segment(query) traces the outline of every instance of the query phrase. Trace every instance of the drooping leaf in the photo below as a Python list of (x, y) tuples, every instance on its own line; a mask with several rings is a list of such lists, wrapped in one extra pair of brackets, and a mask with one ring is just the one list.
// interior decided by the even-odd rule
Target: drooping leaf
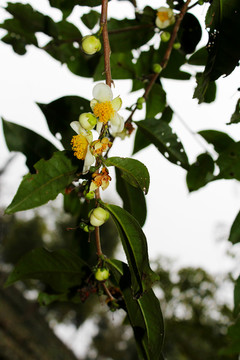
[(153, 360), (159, 360), (163, 359), (162, 352), (164, 333), (164, 325), (159, 301), (151, 289), (142, 295), (142, 297), (138, 299), (133, 299), (129, 280), (130, 278), (129, 267), (124, 263), (120, 261), (107, 259), (106, 261), (117, 284), (120, 288), (122, 292), (129, 320), (133, 329), (134, 334), (140, 359)]
[(81, 97), (75, 96), (66, 96), (53, 101), (48, 104), (37, 104), (40, 108), (44, 114), (51, 132), (54, 136), (59, 133), (62, 139), (61, 141), (63, 145), (66, 149), (70, 149), (70, 143), (71, 139), (74, 134), (73, 130), (71, 129), (70, 124), (73, 121), (77, 121), (81, 113), (90, 111), (89, 101)]
[(205, 94), (210, 82), (216, 80), (222, 75), (229, 75), (238, 64), (240, 57), (240, 49), (236, 44), (240, 30), (239, 14), (240, 10), (240, 4), (238, 0), (234, 0), (230, 2), (227, 0), (213, 0), (209, 8), (206, 18), (206, 26), (210, 28), (209, 35), (209, 41), (207, 46), (208, 52), (208, 57), (206, 66), (204, 71), (198, 82), (198, 85), (193, 96), (199, 99), (199, 103), (204, 102)]
[(155, 83), (152, 88), (147, 99), (146, 106), (146, 118), (152, 118), (156, 115), (164, 110), (166, 102), (166, 94), (161, 85), (156, 83)]
[(235, 141), (227, 134), (223, 132), (215, 130), (203, 130), (198, 133), (207, 141), (207, 142), (213, 145), (215, 150), (219, 153), (225, 150), (231, 145), (235, 143)]
[(190, 167), (187, 174), (187, 184), (189, 191), (193, 191), (197, 190), (205, 185), (214, 179), (214, 174), (213, 176), (214, 168), (214, 161), (210, 155), (206, 153), (198, 156), (196, 162), (190, 166)]
[(123, 178), (131, 185), (139, 188), (146, 194), (147, 194), (149, 187), (150, 179), (148, 171), (145, 165), (139, 161), (134, 159), (129, 158), (113, 157), (112, 157), (105, 160), (104, 161), (105, 165), (108, 166), (114, 166), (120, 170)]
[(12, 272), (9, 276), (5, 284), (6, 287), (11, 285), (17, 281), (27, 279), (37, 279), (49, 285), (54, 290), (58, 292), (64, 292), (74, 286), (80, 286), (83, 280), (90, 274), (90, 270), (87, 264), (78, 256), (66, 249), (62, 249), (51, 252), (43, 248), (37, 248), (24, 255), (17, 264)]
[(235, 284), (234, 291), (234, 316), (237, 317), (239, 315), (240, 311), (240, 276), (239, 276)]
[(149, 263), (148, 255), (146, 238), (139, 224), (135, 218), (129, 213), (125, 210), (118, 206), (114, 205), (104, 204), (104, 207), (110, 212), (117, 227), (122, 243), (128, 262), (130, 270), (131, 276), (131, 285), (134, 295), (138, 297), (142, 295), (144, 291), (150, 289), (153, 283), (158, 280), (158, 276), (151, 270)]
[(85, 14), (81, 17), (81, 19), (85, 26), (92, 30), (94, 27), (98, 22), (100, 18), (100, 13), (96, 11), (92, 10), (89, 13)]
[(58, 194), (63, 192), (68, 185), (74, 180), (76, 171), (80, 165), (72, 158), (72, 154), (65, 151), (54, 153), (53, 157), (49, 160), (46, 161), (42, 159), (35, 164), (36, 174), (27, 174), (23, 179), (12, 202), (5, 211), (6, 214), (10, 214), (16, 212), (34, 208), (44, 204), (51, 200), (55, 199)]
[(116, 188), (118, 193), (122, 199), (123, 201), (123, 208), (133, 215), (138, 221), (141, 227), (145, 224), (147, 208), (146, 210), (146, 202), (145, 197), (143, 193), (140, 189), (135, 187), (131, 185), (126, 181), (124, 179), (121, 175), (121, 171), (117, 168), (115, 168), (116, 174)]
[(235, 123), (235, 124), (240, 122), (240, 99), (238, 99), (235, 110), (231, 117), (230, 122), (227, 124), (231, 124)]
[(186, 169), (189, 167), (187, 156), (184, 150), (183, 146), (180, 141), (176, 134), (174, 134), (170, 126), (165, 122), (157, 120), (153, 118), (148, 119), (136, 122), (135, 123), (143, 134), (149, 139), (168, 160), (173, 163), (181, 166)]
[(23, 153), (26, 157), (26, 163), (28, 167), (30, 172), (34, 172), (34, 164), (42, 158), (48, 160), (52, 156), (53, 152), (57, 150), (55, 146), (47, 140), (38, 134), (24, 127), (2, 119), (3, 127), (4, 134), (7, 146), (10, 151), (17, 151)]
[(201, 26), (198, 20), (194, 15), (190, 13), (186, 13), (180, 25), (179, 31), (178, 34), (178, 38), (181, 44), (181, 49), (185, 54), (189, 54), (194, 52), (197, 45), (201, 39), (202, 35), (202, 31)]
[(188, 60), (188, 63), (192, 65), (195, 65), (202, 66), (206, 65), (207, 60), (208, 56), (208, 53), (206, 47), (202, 47), (192, 55), (191, 56)]
[(233, 244), (239, 243), (240, 241), (240, 212), (239, 212), (234, 221), (231, 228), (229, 238), (228, 240)]
[(151, 140), (146, 137), (143, 132), (139, 129), (137, 129), (136, 132), (134, 141), (134, 145), (133, 154), (134, 154), (143, 149), (151, 145)]
[(227, 148), (224, 152), (220, 153), (220, 154), (216, 162), (219, 167), (220, 171), (220, 174), (215, 178), (218, 179), (231, 179), (236, 178), (234, 179), (240, 180), (240, 169), (239, 165), (240, 161), (240, 142), (236, 142), (238, 143), (234, 143)]

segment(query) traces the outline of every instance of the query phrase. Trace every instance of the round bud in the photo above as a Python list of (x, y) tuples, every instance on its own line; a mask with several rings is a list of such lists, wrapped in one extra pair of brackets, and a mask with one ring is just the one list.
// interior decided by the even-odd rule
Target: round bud
[(160, 73), (162, 70), (162, 66), (161, 65), (156, 63), (156, 64), (153, 65), (153, 71), (156, 73)]
[(79, 116), (79, 122), (83, 129), (84, 128), (86, 130), (92, 130), (97, 123), (97, 118), (91, 113), (84, 113)]
[(99, 39), (96, 37), (92, 35), (88, 35), (84, 37), (83, 36), (81, 46), (82, 44), (82, 49), (86, 54), (91, 55), (95, 54), (96, 52), (100, 51), (101, 47), (101, 43)]
[(85, 225), (83, 229), (85, 232), (89, 232), (89, 226), (87, 225)]
[(173, 44), (173, 48), (177, 50), (180, 49), (181, 45), (179, 42), (177, 42)]
[(90, 214), (90, 222), (92, 226), (94, 226), (98, 227), (104, 224), (109, 218), (109, 212), (104, 209), (100, 207), (96, 207), (98, 208), (93, 209)]
[(165, 31), (163, 31), (160, 36), (162, 41), (164, 42), (168, 42), (170, 40), (171, 34), (169, 32)]
[(94, 199), (95, 195), (94, 191), (92, 191), (88, 192), (85, 196), (85, 197), (87, 200), (91, 200)]
[(205, 4), (204, 3), (204, 0), (198, 0), (198, 4), (201, 5)]
[(109, 270), (106, 268), (98, 268), (95, 273), (95, 279), (99, 281), (104, 281), (108, 279), (110, 274), (109, 275)]

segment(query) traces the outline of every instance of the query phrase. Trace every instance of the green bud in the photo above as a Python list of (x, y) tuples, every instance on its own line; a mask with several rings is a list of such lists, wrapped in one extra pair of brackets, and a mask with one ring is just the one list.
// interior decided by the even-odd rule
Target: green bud
[(100, 40), (96, 37), (92, 35), (88, 35), (84, 37), (83, 37), (81, 45), (82, 45), (82, 49), (86, 54), (91, 55), (92, 55), (101, 50), (101, 44)]
[(162, 66), (159, 64), (155, 63), (153, 66), (153, 71), (156, 73), (160, 73), (162, 70)]
[(79, 116), (79, 122), (82, 127), (86, 130), (92, 130), (97, 123), (97, 118), (91, 113), (84, 113)]
[(203, 5), (204, 4), (204, 0), (199, 0), (198, 3), (199, 5)]
[(170, 40), (171, 36), (171, 34), (169, 32), (165, 31), (163, 31), (160, 36), (162, 41), (164, 42), (168, 42)]
[(87, 225), (85, 225), (83, 229), (85, 232), (89, 232), (89, 226)]
[(106, 268), (98, 268), (95, 273), (95, 279), (99, 281), (104, 281), (108, 279), (110, 274), (108, 269)]
[(144, 97), (140, 97), (139, 99), (138, 97), (137, 103), (142, 104), (146, 102), (144, 101), (146, 101)]
[(100, 207), (98, 207), (94, 209), (90, 212), (90, 222), (92, 226), (98, 227), (104, 224), (109, 218), (109, 212), (106, 210)]
[(82, 222), (79, 224), (79, 226), (83, 231), (84, 229), (84, 228), (86, 225), (86, 223)]
[(87, 200), (91, 200), (94, 199), (95, 195), (94, 191), (92, 191), (88, 192), (85, 196), (85, 197)]
[(181, 45), (179, 42), (177, 42), (173, 44), (173, 48), (177, 50), (180, 49)]

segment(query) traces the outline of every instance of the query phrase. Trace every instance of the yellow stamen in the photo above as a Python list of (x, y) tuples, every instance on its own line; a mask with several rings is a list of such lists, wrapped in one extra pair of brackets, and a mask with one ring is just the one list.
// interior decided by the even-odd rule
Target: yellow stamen
[(88, 143), (87, 139), (82, 135), (80, 134), (73, 136), (73, 137), (71, 141), (72, 149), (74, 152), (74, 156), (81, 160), (85, 159), (87, 151)]
[(159, 11), (157, 14), (158, 17), (161, 22), (163, 22), (167, 20), (169, 20), (169, 15), (167, 11)]
[(101, 140), (97, 140), (92, 142), (91, 145), (91, 150), (92, 154), (96, 156), (97, 155), (101, 154), (106, 151), (112, 146), (112, 144), (109, 140), (109, 139), (105, 137)]
[(110, 101), (105, 101), (107, 102), (97, 103), (94, 107), (93, 112), (95, 116), (99, 118), (99, 121), (104, 123), (105, 124), (107, 123), (114, 114), (114, 111), (112, 105)]

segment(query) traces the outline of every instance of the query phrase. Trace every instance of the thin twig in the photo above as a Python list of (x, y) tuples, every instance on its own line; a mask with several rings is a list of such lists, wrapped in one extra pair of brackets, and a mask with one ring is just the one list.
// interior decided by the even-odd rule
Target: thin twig
[(115, 300), (111, 293), (105, 284), (106, 283), (102, 283), (102, 286), (104, 290), (110, 301), (114, 301)]
[(111, 87), (112, 80), (111, 75), (110, 59), (111, 51), (109, 41), (107, 26), (107, 16), (108, 4), (108, 0), (102, 0), (102, 9), (101, 14), (100, 25), (102, 29), (103, 42), (104, 50), (104, 67), (106, 78), (106, 84)]

